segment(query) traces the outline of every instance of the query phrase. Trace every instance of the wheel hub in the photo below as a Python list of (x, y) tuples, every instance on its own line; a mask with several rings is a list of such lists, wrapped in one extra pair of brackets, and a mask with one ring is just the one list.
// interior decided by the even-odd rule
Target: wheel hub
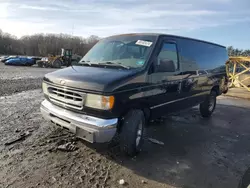
[(209, 102), (209, 111), (212, 111), (214, 108), (215, 104), (215, 100), (213, 96), (211, 96)]
[(142, 134), (142, 122), (140, 122), (138, 126), (137, 132), (136, 143), (136, 147), (138, 147), (141, 140)]

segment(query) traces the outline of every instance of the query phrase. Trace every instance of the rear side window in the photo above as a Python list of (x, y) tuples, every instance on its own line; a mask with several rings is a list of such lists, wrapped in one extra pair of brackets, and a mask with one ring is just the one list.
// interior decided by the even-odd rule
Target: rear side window
[(175, 70), (179, 69), (178, 68), (178, 60), (177, 47), (175, 43), (171, 43), (165, 42), (162, 46), (161, 50), (158, 56), (158, 60), (164, 59), (167, 60), (172, 60), (174, 62), (175, 66)]
[[(188, 66), (183, 66), (185, 72), (191, 70), (189, 69), (205, 70), (210, 73), (217, 72), (225, 72), (225, 62), (227, 61), (228, 57), (226, 49), (222, 47), (215, 45), (203, 42), (193, 40), (183, 39), (178, 42), (179, 43), (180, 43), (181, 48), (180, 52), (181, 51), (180, 55), (182, 62), (186, 64)], [(194, 67), (189, 67), (188, 65), (192, 65)]]

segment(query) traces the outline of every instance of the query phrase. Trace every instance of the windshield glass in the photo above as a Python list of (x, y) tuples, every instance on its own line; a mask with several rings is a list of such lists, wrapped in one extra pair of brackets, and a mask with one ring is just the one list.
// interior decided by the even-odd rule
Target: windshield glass
[(151, 51), (156, 40), (156, 36), (136, 35), (123, 35), (117, 36), (109, 37), (100, 41), (91, 49), (89, 51), (81, 60), (79, 64), (86, 64), (90, 65), (90, 66), (94, 64), (111, 66), (115, 66), (129, 68), (135, 68), (142, 67), (145, 63), (148, 58)]

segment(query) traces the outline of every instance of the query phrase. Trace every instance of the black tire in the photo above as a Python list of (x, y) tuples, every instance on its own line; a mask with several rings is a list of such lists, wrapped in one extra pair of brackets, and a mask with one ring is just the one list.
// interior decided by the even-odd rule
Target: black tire
[(240, 179), (238, 186), (238, 188), (247, 188), (250, 184), (250, 168), (248, 168), (244, 173), (243, 177)]
[(52, 63), (52, 67), (55, 68), (61, 68), (62, 64), (62, 62), (58, 59), (54, 60)]
[(23, 65), (27, 66), (31, 66), (32, 65), (27, 62)]
[(39, 67), (43, 67), (43, 61), (37, 61), (38, 68)]
[(228, 87), (221, 93), (226, 94), (227, 93), (229, 89), (228, 88)]
[[(124, 118), (121, 129), (120, 136), (120, 149), (123, 154), (130, 156), (134, 156), (141, 151), (141, 150), (143, 143), (145, 132), (145, 118), (144, 113), (140, 110), (131, 110)], [(141, 136), (139, 136), (139, 129), (141, 130), (140, 133)]]
[(44, 62), (44, 67), (47, 68), (51, 67), (52, 66), (48, 63), (50, 62)]
[(217, 95), (215, 91), (211, 91), (211, 92), (206, 98), (204, 102), (200, 104), (200, 112), (202, 117), (210, 117), (215, 109), (216, 105), (216, 97)]

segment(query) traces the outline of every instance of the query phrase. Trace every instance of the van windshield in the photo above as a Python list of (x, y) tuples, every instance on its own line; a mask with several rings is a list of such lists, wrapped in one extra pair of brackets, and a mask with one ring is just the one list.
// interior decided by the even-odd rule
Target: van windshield
[(80, 60), (79, 64), (84, 65), (90, 65), (88, 66), (94, 65), (103, 66), (101, 65), (123, 68), (138, 68), (143, 66), (146, 62), (156, 40), (156, 36), (134, 35), (122, 35), (120, 36), (116, 36), (107, 38), (100, 41)]

